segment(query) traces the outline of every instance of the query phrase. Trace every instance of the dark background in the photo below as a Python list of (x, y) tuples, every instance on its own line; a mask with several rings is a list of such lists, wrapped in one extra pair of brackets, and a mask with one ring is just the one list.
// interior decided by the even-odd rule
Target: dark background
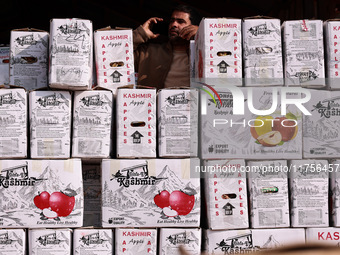
[(179, 4), (187, 4), (192, 6), (199, 10), (203, 17), (226, 17), (243, 18), (256, 15), (261, 15), (279, 18), (282, 22), (286, 20), (301, 19), (310, 19), (312, 18), (324, 20), (340, 17), (340, 0), (209, 0), (203, 1), (187, 0), (183, 1), (171, 0), (123, 0), (57, 0), (49, 1), (35, 0), (1, 0), (0, 44), (9, 44), (11, 29), (26, 28), (26, 27), (44, 30), (49, 32), (49, 20), (53, 18), (80, 18), (92, 20), (94, 30), (108, 26), (115, 27), (124, 27), (135, 28), (139, 25), (143, 24), (148, 18), (156, 16), (166, 19), (158, 28), (156, 32), (166, 33), (167, 27), (167, 21), (171, 14), (173, 7)]

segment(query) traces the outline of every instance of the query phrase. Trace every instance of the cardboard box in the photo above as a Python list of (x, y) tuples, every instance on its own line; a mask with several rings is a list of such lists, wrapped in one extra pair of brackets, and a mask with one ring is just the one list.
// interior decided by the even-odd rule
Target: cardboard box
[(0, 158), (26, 158), (28, 150), (27, 149), (27, 104), (27, 95), (25, 90), (21, 88), (6, 88), (0, 86), (0, 110), (1, 114), (0, 121), (0, 125), (2, 130), (0, 140)]
[(184, 250), (186, 250), (188, 254), (193, 255), (201, 255), (201, 229), (197, 228), (186, 228), (188, 229), (180, 228), (160, 228), (159, 255), (180, 255), (178, 247), (183, 245)]
[(148, 158), (156, 157), (156, 145), (157, 141), (156, 136), (156, 89), (143, 89), (139, 88), (135, 89), (122, 88), (117, 91), (117, 97), (116, 101), (117, 107), (116, 115), (117, 121), (117, 158)]
[(114, 30), (109, 27), (94, 31), (95, 54), (97, 77), (97, 85), (111, 90), (115, 93), (116, 89), (120, 86), (132, 84), (135, 84), (134, 71), (134, 62), (133, 47), (132, 30)]
[[(203, 91), (200, 93), (202, 106), (206, 106), (206, 112), (201, 111), (201, 137), (201, 157), (204, 159), (243, 158), (252, 159), (302, 159), (302, 133), (301, 135), (302, 114), (298, 108), (294, 105), (288, 104), (284, 107), (286, 114), (281, 114), (281, 97), (282, 91), (274, 87), (268, 87), (258, 88), (238, 88), (240, 93), (235, 100), (233, 94), (227, 89), (218, 88), (217, 92), (221, 100), (221, 103), (215, 94), (213, 100)], [(286, 95), (289, 100), (301, 98), (301, 93), (291, 92)], [(235, 109), (242, 109), (244, 106), (244, 112), (240, 114), (235, 114)], [(249, 108), (250, 105), (254, 108), (252, 113)], [(272, 114), (264, 113), (272, 109)], [(252, 100), (250, 100), (249, 93), (252, 93)], [(269, 139), (266, 139), (273, 134), (273, 139)], [(243, 99), (239, 96), (243, 94)], [(254, 113), (254, 109), (259, 110)]]
[(307, 228), (306, 231), (306, 244), (310, 243), (327, 245), (334, 246), (332, 245), (339, 247), (339, 241), (340, 237), (339, 228)]
[(104, 159), (102, 162), (102, 227), (198, 227), (200, 218), (200, 179), (190, 177), (194, 167), (199, 165), (199, 159), (160, 159), (138, 160), (114, 160)]
[(197, 157), (198, 145), (198, 91), (195, 89), (163, 89), (158, 92), (157, 114), (158, 116), (158, 145), (159, 157)]
[(245, 171), (242, 171), (241, 166), (245, 167), (245, 160), (210, 160), (208, 161), (204, 161), (204, 165), (206, 172), (204, 172), (204, 189), (205, 193), (209, 228), (213, 230), (224, 229), (240, 229), (249, 227), (247, 195), (246, 175)]
[(16, 29), (11, 31), (10, 46), (10, 71), (9, 76), (11, 85), (16, 85), (21, 86), (29, 90), (45, 87), (48, 85), (48, 56), (49, 34), (48, 32), (41, 30), (25, 28), (27, 29)]
[(71, 95), (70, 91), (31, 91), (29, 94), (29, 105), (30, 113), (29, 111), (30, 129), (30, 153), (32, 159), (61, 158), (69, 158), (71, 151), (71, 110), (72, 106)]
[(340, 58), (339, 46), (338, 39), (340, 35), (339, 29), (340, 23), (340, 19), (336, 19), (332, 20), (328, 20), (323, 23), (324, 31), (325, 43), (326, 75), (327, 79), (326, 80), (327, 88), (331, 90), (340, 90), (339, 79), (339, 66), (338, 62)]
[(221, 86), (227, 84), (232, 84), (238, 86), (242, 86), (242, 50), (241, 27), (241, 19), (217, 18), (204, 18), (200, 23), (198, 31), (195, 40), (196, 47), (195, 68), (195, 74), (196, 80), (210, 85)]
[(0, 229), (0, 254), (22, 255), (26, 255), (26, 233), (24, 229)]
[(281, 36), (280, 19), (267, 18), (261, 16), (257, 16), (243, 19), (242, 29), (243, 33), (243, 65), (245, 86), (261, 86), (265, 85), (269, 86), (278, 85), (280, 86), (284, 84), (283, 77), (282, 48), (281, 50)]
[(284, 160), (276, 160), (274, 161), (250, 161), (246, 164), (249, 166), (248, 178), (250, 215), (251, 228), (272, 228), (289, 227), (290, 225), (289, 205), (288, 194), (288, 171), (287, 162)]
[(88, 227), (86, 226), (90, 226), (101, 227), (101, 195), (102, 191), (101, 182), (101, 166), (99, 162), (99, 164), (91, 163), (86, 163), (82, 162), (82, 173), (84, 189), (84, 200), (86, 201), (84, 204), (84, 221), (83, 226)]
[(340, 192), (340, 172), (339, 174), (340, 166), (340, 160), (333, 160), (329, 162), (329, 174), (330, 180), (329, 178), (330, 192), (330, 216), (331, 226), (338, 227), (340, 226), (340, 196), (339, 198)]
[(150, 254), (155, 255), (157, 254), (157, 229), (133, 229), (129, 228), (121, 229), (117, 228), (115, 231), (115, 254), (118, 255), (124, 254), (125, 255), (133, 255), (137, 254), (142, 255)]
[(10, 46), (0, 45), (0, 84), (9, 84), (9, 72), (10, 54)]
[(91, 158), (106, 158), (110, 157), (112, 143), (111, 145), (112, 120), (113, 110), (112, 111), (113, 103), (113, 96), (111, 91), (101, 90), (95, 90), (93, 91), (78, 91), (74, 93), (73, 110), (73, 120), (72, 157)]
[(71, 254), (72, 250), (71, 248), (72, 242), (72, 230), (70, 229), (30, 229), (28, 232), (29, 251), (29, 255), (37, 254), (41, 254), (60, 255), (60, 254), (67, 255)]
[(104, 255), (113, 255), (113, 233), (111, 229), (74, 229), (73, 234), (73, 254), (83, 254)]
[(51, 227), (55, 228), (70, 227), (81, 227), (83, 222), (83, 188), (81, 172), (81, 162), (78, 158), (68, 160), (0, 160), (1, 178), (0, 194), (2, 198), (0, 202), (1, 211), (0, 216), (1, 227), (8, 228), (36, 228)]
[(311, 115), (303, 115), (303, 158), (336, 158), (340, 157), (340, 136), (339, 132), (340, 118), (340, 92), (336, 91), (332, 91), (310, 90), (311, 95), (311, 99), (306, 103), (304, 105)]
[(289, 182), (290, 186), (291, 220), (291, 227), (329, 227), (328, 199), (328, 195), (329, 168), (327, 160), (314, 160), (310, 159), (308, 160), (292, 160), (290, 163)]
[(283, 35), (284, 65), (285, 74), (284, 74), (286, 86), (299, 86), (317, 88), (321, 88), (326, 86), (325, 74), (324, 53), (323, 30), (323, 25), (321, 20), (292, 20), (290, 21), (285, 21), (282, 26)]
[(259, 251), (288, 246), (292, 246), (298, 244), (300, 245), (305, 243), (305, 231), (303, 228), (299, 229), (288, 229), (276, 229), (232, 230), (217, 231), (205, 230), (204, 233), (204, 250), (211, 254), (233, 254), (250, 253), (254, 251)]
[(49, 74), (49, 85), (51, 88), (55, 88), (71, 90), (83, 90), (90, 89), (92, 85), (93, 61), (93, 40), (92, 23), (90, 20), (78, 19), (73, 18), (71, 19), (52, 19), (50, 22), (50, 46), (49, 57), (50, 61)]

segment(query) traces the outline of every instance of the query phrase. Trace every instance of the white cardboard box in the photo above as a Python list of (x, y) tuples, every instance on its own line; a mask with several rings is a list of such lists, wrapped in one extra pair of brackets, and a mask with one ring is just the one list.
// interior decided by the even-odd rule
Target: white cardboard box
[(26, 253), (26, 233), (24, 229), (0, 229), (0, 254), (21, 255), (25, 255)]
[(156, 157), (156, 145), (157, 141), (156, 136), (156, 89), (143, 89), (139, 88), (135, 89), (122, 88), (117, 91), (116, 107), (117, 133), (117, 158), (148, 158)]
[(102, 227), (198, 227), (200, 222), (200, 178), (190, 177), (194, 167), (199, 165), (199, 159), (170, 159), (128, 160), (114, 160), (104, 159), (102, 162)]
[(218, 85), (232, 84), (238, 86), (242, 86), (242, 58), (241, 19), (217, 18), (205, 18), (201, 21), (195, 40), (196, 47), (195, 68), (195, 78), (201, 82), (211, 85), (220, 86)]
[(311, 99), (304, 105), (306, 108), (312, 115), (303, 115), (303, 157), (306, 158), (340, 158), (340, 136), (339, 132), (340, 118), (340, 92), (336, 91), (332, 91), (310, 90), (311, 94)]
[(91, 158), (109, 158), (111, 151), (111, 139), (113, 112), (112, 108), (113, 106), (113, 96), (111, 91), (101, 90), (95, 90), (91, 91), (77, 91), (74, 93), (73, 110), (73, 118), (72, 157)]
[[(282, 91), (276, 87), (267, 87), (261, 88), (257, 87), (255, 88), (238, 88), (243, 94), (243, 98), (238, 97), (236, 102), (232, 93), (227, 89), (218, 88), (217, 92), (222, 102), (214, 95), (214, 100), (208, 97), (205, 92), (201, 92), (201, 99), (205, 97), (206, 103), (201, 100), (201, 102), (206, 108), (206, 112), (201, 112), (201, 134), (200, 138), (201, 142), (201, 157), (204, 159), (245, 158), (250, 159), (302, 159), (302, 114), (296, 106), (290, 104), (285, 107), (286, 111), (286, 115), (281, 115), (281, 95)], [(274, 138), (270, 143), (260, 143), (258, 139), (260, 135), (268, 135), (273, 134), (268, 132), (274, 132)], [(301, 98), (300, 93), (293, 92), (287, 94), (287, 98), (291, 99)], [(234, 104), (237, 109), (244, 107), (244, 114), (238, 115), (234, 114)], [(249, 105), (251, 105), (257, 110), (261, 111), (258, 115), (249, 111)], [(269, 114), (259, 114), (269, 109), (273, 109), (273, 113)], [(275, 95), (277, 99), (277, 108), (272, 108), (276, 106), (272, 101)], [(251, 101), (248, 92), (252, 92), (253, 103)], [(286, 129), (283, 125), (288, 126)]]
[(113, 255), (113, 233), (111, 229), (83, 229), (74, 229), (73, 234), (73, 254), (82, 254), (103, 255)]
[(330, 174), (329, 172), (330, 197), (331, 201), (330, 202), (330, 214), (331, 226), (335, 227), (339, 227), (340, 225), (340, 172), (339, 174), (340, 168), (340, 160), (336, 159), (338, 160), (333, 160), (329, 162), (329, 168)]
[(10, 48), (10, 71), (9, 76), (11, 85), (16, 85), (21, 86), (29, 90), (45, 87), (48, 85), (48, 55), (49, 33), (45, 31), (26, 28), (28, 29), (16, 29), (11, 31)]
[(0, 160), (1, 178), (0, 194), (2, 198), (0, 204), (1, 211), (0, 216), (1, 227), (8, 228), (39, 228), (48, 227), (52, 228), (75, 227), (81, 227), (83, 223), (83, 186), (81, 172), (81, 162), (78, 158), (68, 160)]
[(289, 227), (290, 225), (289, 205), (288, 194), (288, 173), (287, 162), (284, 160), (275, 160), (273, 161), (249, 161), (246, 165), (250, 167), (248, 174), (248, 178), (250, 213), (251, 228), (276, 228)]
[(249, 227), (247, 195), (247, 188), (246, 173), (240, 168), (245, 166), (245, 160), (209, 160), (204, 162), (204, 165), (206, 172), (204, 172), (204, 181), (205, 185), (204, 188), (206, 200), (208, 221), (209, 228), (213, 230), (224, 229), (240, 229)]
[(158, 99), (157, 107), (158, 121), (158, 151), (159, 157), (197, 157), (198, 145), (198, 91), (195, 89), (163, 89), (158, 92), (157, 100)]
[(27, 99), (27, 95), (25, 90), (21, 88), (0, 88), (0, 109), (1, 115), (0, 120), (1, 132), (2, 134), (0, 138), (0, 158), (26, 158), (28, 150), (27, 145), (27, 105), (28, 107)]
[(29, 255), (39, 254), (60, 255), (70, 255), (72, 251), (71, 249), (72, 245), (72, 229), (30, 229), (28, 232)]
[(276, 229), (232, 230), (217, 231), (207, 230), (204, 231), (204, 250), (211, 254), (234, 254), (249, 253), (255, 251), (265, 250), (299, 244), (305, 244), (305, 232), (304, 228), (298, 229), (285, 228), (287, 229)]
[(0, 84), (9, 84), (9, 72), (10, 54), (10, 47), (8, 46), (0, 45)]
[(73, 90), (85, 90), (91, 88), (92, 84), (93, 64), (93, 41), (92, 22), (88, 20), (72, 18), (73, 19), (52, 19), (50, 22), (50, 47), (49, 56), (50, 60), (49, 75), (49, 87), (54, 88)]
[(325, 46), (326, 74), (327, 88), (331, 90), (340, 90), (339, 80), (340, 74), (339, 70), (340, 68), (339, 64), (340, 54), (340, 45), (338, 39), (340, 36), (340, 20), (337, 19), (333, 20), (328, 20), (323, 23), (324, 28)]
[(340, 241), (340, 237), (339, 228), (307, 228), (306, 231), (306, 243), (317, 243), (327, 245), (333, 245), (339, 247)]
[(293, 160), (290, 162), (289, 183), (290, 181), (291, 225), (293, 227), (329, 227), (328, 197), (329, 170), (327, 160), (314, 160), (310, 159), (308, 160)]
[(133, 229), (127, 228), (123, 229), (117, 228), (115, 230), (115, 255), (133, 255), (137, 254), (142, 255), (148, 255), (146, 254), (157, 255), (157, 229)]
[(71, 151), (71, 111), (72, 107), (71, 94), (69, 91), (40, 91), (38, 90), (29, 92), (29, 101), (30, 139), (30, 152), (31, 158), (37, 158), (41, 159), (52, 158), (69, 158)]
[(323, 25), (321, 20), (293, 20), (289, 21), (285, 21), (282, 26), (283, 34), (284, 66), (285, 73), (284, 74), (286, 86), (301, 86), (306, 87), (321, 88), (326, 86), (325, 73), (324, 54)]
[(116, 89), (120, 86), (132, 84), (135, 84), (134, 71), (134, 62), (133, 47), (132, 30), (114, 30), (109, 27), (97, 30), (94, 33), (95, 53), (97, 76), (97, 85), (111, 90), (115, 93)]
[(159, 255), (180, 255), (178, 247), (183, 245), (184, 250), (186, 250), (188, 254), (193, 255), (201, 255), (201, 228), (161, 228), (159, 233), (160, 237), (159, 242)]
[(280, 85), (284, 85), (283, 76), (282, 49), (281, 48), (281, 34), (280, 19), (266, 18), (259, 16), (261, 17), (252, 17), (243, 19), (242, 29), (243, 41), (243, 65), (245, 86), (259, 86), (268, 85), (266, 86)]

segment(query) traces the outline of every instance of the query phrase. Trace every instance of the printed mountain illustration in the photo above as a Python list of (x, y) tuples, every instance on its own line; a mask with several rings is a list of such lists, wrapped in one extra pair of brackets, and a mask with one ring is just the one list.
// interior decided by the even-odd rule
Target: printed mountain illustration
[(261, 247), (262, 249), (275, 248), (281, 246), (281, 244), (275, 239), (273, 235), (270, 235), (268, 239), (265, 244)]

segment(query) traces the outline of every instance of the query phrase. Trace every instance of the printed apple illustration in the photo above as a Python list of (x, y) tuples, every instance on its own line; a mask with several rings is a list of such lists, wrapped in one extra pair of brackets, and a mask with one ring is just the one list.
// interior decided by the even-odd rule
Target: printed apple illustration
[(43, 210), (50, 207), (49, 203), (50, 195), (48, 192), (44, 191), (38, 194), (38, 195), (34, 197), (34, 203), (39, 209)]
[(163, 213), (168, 217), (174, 217), (178, 216), (178, 212), (174, 210), (173, 210), (169, 207), (164, 207), (163, 209)]
[(282, 137), (280, 132), (278, 131), (271, 131), (269, 132), (264, 134), (258, 137), (257, 140), (260, 143), (264, 146), (269, 147), (275, 146), (279, 144), (282, 140)]
[(157, 206), (163, 209), (163, 208), (168, 207), (169, 207), (170, 203), (169, 205), (169, 201), (170, 193), (166, 190), (162, 190), (164, 191), (159, 192), (159, 194), (158, 194), (154, 197), (154, 201)]
[(269, 132), (272, 131), (272, 123), (273, 117), (271, 116), (258, 116), (255, 120), (253, 126), (251, 127), (250, 128), (251, 135), (256, 139), (260, 136)]
[(176, 190), (171, 193), (169, 198), (169, 202), (171, 209), (177, 211), (178, 215), (186, 215), (190, 213), (194, 206), (195, 201), (195, 197), (196, 196), (187, 194), (180, 190)]
[(274, 131), (278, 131), (280, 132), (282, 137), (282, 141), (286, 142), (287, 141), (294, 139), (297, 133), (298, 129), (297, 125), (296, 127), (296, 122), (283, 116), (284, 117), (280, 117), (274, 118), (278, 120), (279, 121), (274, 121), (273, 128), (272, 130)]
[(54, 219), (58, 217), (58, 214), (55, 212), (51, 210), (49, 209), (51, 208), (47, 208), (43, 209), (42, 213), (44, 214), (42, 215), (49, 219)]
[(74, 207), (75, 203), (75, 197), (73, 196), (66, 195), (65, 193), (61, 192), (55, 192), (50, 195), (49, 204), (51, 210), (57, 213), (58, 217), (65, 217), (69, 215), (72, 211)]

